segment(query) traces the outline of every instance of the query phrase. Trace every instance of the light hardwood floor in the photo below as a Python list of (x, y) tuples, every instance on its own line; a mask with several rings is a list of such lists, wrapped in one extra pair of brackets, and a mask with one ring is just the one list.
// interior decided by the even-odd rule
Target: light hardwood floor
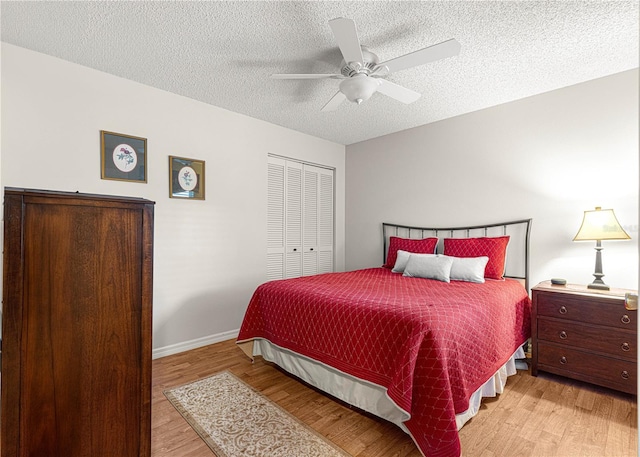
[[(464, 457), (569, 457), (636, 456), (638, 442), (636, 397), (546, 374), (534, 378), (522, 370), (507, 382), (505, 392), (495, 399), (485, 399), (478, 415), (465, 425), (460, 433)], [(212, 457), (213, 453), (164, 397), (163, 390), (208, 376), (223, 370), (229, 370), (355, 457), (420, 457), (420, 453), (410, 438), (396, 426), (351, 408), (324, 395), (296, 380), (259, 358), (253, 364), (230, 340), (183, 353), (158, 359), (153, 362), (152, 457)]]

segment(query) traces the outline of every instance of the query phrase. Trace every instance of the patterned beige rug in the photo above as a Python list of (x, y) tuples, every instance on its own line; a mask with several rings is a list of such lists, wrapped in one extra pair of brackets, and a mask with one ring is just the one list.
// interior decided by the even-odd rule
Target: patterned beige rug
[(186, 385), (167, 390), (163, 393), (218, 457), (345, 457), (350, 456), (276, 404), (229, 372), (225, 371)]

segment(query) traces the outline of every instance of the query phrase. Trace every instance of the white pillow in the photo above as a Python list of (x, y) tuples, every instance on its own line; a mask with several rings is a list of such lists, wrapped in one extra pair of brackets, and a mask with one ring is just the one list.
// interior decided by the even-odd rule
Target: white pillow
[(484, 273), (485, 275), (485, 268), (490, 257), (485, 256), (481, 257), (472, 257), (468, 258), (452, 257), (453, 261), (450, 273), (450, 279), (477, 283), (485, 283)]
[(411, 254), (404, 271), (403, 276), (421, 278), (434, 279), (449, 283), (450, 281), (450, 273), (453, 262), (453, 258), (441, 255), (421, 255)]
[(411, 255), (420, 256), (430, 256), (434, 258), (435, 254), (415, 254), (407, 251), (399, 250), (397, 252), (397, 256), (395, 264), (392, 270), (393, 273), (404, 273), (408, 260)]
[(406, 251), (400, 250), (397, 251), (397, 256), (395, 264), (392, 270), (393, 273), (403, 273), (407, 263), (409, 259), (410, 253)]

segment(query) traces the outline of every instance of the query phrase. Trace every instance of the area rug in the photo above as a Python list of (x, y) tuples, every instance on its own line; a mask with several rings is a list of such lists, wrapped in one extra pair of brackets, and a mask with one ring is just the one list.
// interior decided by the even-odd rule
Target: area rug
[(228, 371), (224, 371), (215, 375), (178, 387), (167, 390), (163, 393), (218, 457), (345, 457), (350, 456), (276, 404)]

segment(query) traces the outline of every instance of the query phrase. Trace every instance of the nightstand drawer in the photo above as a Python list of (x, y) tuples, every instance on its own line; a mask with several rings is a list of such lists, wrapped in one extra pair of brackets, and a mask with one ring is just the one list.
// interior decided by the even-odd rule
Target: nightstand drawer
[(635, 362), (637, 355), (637, 343), (636, 334), (633, 330), (628, 331), (593, 325), (577, 323), (565, 320), (539, 317), (537, 327), (537, 339), (590, 351), (594, 351), (618, 358), (625, 358)]
[(637, 325), (637, 312), (625, 310), (622, 299), (618, 300), (608, 300), (612, 303), (607, 303), (607, 297), (576, 296), (568, 294), (538, 292), (537, 297), (537, 316), (547, 316), (600, 325), (635, 330)]
[(548, 371), (605, 386), (618, 388), (626, 392), (635, 393), (637, 388), (636, 362), (615, 359), (549, 343), (539, 342), (538, 369)]

